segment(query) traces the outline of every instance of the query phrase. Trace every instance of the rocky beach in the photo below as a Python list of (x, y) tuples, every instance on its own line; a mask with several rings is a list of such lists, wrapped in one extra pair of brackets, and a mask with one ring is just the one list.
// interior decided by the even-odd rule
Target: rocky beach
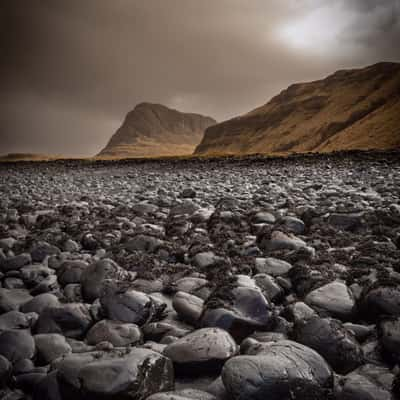
[(352, 152), (270, 158), (262, 156), (106, 161), (67, 160), (0, 164), (0, 398), (7, 400), (265, 400), (395, 400), (400, 396), (400, 152)]

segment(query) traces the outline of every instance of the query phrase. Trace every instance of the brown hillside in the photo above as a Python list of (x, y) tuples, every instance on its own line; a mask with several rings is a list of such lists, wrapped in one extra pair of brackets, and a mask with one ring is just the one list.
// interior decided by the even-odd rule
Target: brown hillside
[(196, 149), (195, 154), (217, 153), (221, 154), (244, 153), (322, 152), (352, 149), (387, 149), (400, 147), (400, 63), (380, 63), (361, 69), (339, 71), (325, 79), (312, 82), (292, 85), (264, 105), (242, 116), (221, 123), (208, 128), (201, 143)]
[(211, 118), (196, 114), (179, 112), (158, 104), (142, 103), (135, 107), (133, 111), (129, 112), (122, 125), (112, 137), (106, 147), (100, 152), (99, 157), (153, 157), (191, 154), (200, 142), (207, 127), (217, 122)]

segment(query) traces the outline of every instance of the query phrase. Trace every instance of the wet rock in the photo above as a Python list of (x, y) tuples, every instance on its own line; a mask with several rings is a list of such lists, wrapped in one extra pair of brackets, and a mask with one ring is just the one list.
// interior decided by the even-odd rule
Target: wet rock
[(10, 312), (0, 315), (0, 332), (3, 331), (19, 329), (29, 329), (33, 326), (39, 316), (35, 313), (30, 313), (26, 314), (21, 312), (15, 311), (8, 311)]
[(254, 276), (255, 283), (262, 291), (265, 297), (271, 301), (275, 302), (279, 302), (283, 298), (284, 294), (283, 290), (276, 281), (273, 277), (266, 274), (258, 274)]
[(335, 400), (394, 400), (391, 390), (393, 382), (393, 375), (385, 368), (378, 366), (367, 364), (340, 379), (338, 391), (335, 396)]
[(21, 312), (27, 313), (34, 312), (40, 315), (45, 308), (52, 307), (56, 307), (60, 305), (58, 298), (54, 294), (48, 293), (44, 293), (38, 295), (34, 297), (29, 301), (23, 304), (20, 308)]
[(40, 334), (43, 333), (58, 333), (70, 338), (82, 338), (86, 333), (92, 324), (93, 322), (90, 314), (89, 309), (86, 305), (78, 303), (70, 303), (66, 304), (61, 304), (56, 307), (49, 307), (44, 309), (40, 315), (36, 325), (36, 333)]
[(19, 309), (21, 305), (25, 304), (33, 298), (27, 290), (23, 289), (10, 289), (0, 288), (0, 313), (4, 313), (10, 311)]
[(364, 361), (362, 349), (351, 332), (345, 329), (341, 323), (335, 319), (314, 317), (303, 322), (296, 323), (294, 335), (295, 340), (315, 350), (324, 357), (336, 372), (343, 374), (349, 373), (356, 368), (361, 365)]
[(321, 356), (313, 350), (295, 342), (287, 341), (280, 341), (269, 345), (260, 354), (251, 356), (246, 355), (234, 357), (227, 361), (222, 370), (222, 379), (226, 389), (231, 398), (236, 400), (255, 399), (261, 399), (280, 400), (293, 398), (307, 400), (318, 400), (325, 397), (328, 390), (332, 388), (333, 380), (332, 373), (329, 366)]
[(161, 240), (155, 237), (147, 235), (139, 234), (133, 238), (128, 241), (125, 245), (126, 249), (130, 251), (138, 251), (150, 253), (154, 252), (161, 246), (162, 242)]
[(14, 270), (18, 270), (24, 266), (30, 264), (32, 260), (30, 254), (26, 253), (23, 253), (18, 255), (0, 260), (0, 271), (5, 272)]
[(63, 399), (72, 396), (76, 399), (83, 400), (93, 398), (113, 399), (114, 398), (143, 400), (154, 393), (173, 389), (173, 369), (171, 361), (165, 357), (150, 350), (136, 348), (124, 355), (98, 354), (78, 356), (74, 355), (66, 357), (59, 365), (58, 379)]
[(0, 334), (0, 354), (6, 358), (13, 363), (23, 359), (29, 359), (33, 357), (35, 353), (35, 343), (33, 337), (27, 331), (23, 330), (17, 330), (13, 331), (6, 331)]
[(291, 232), (296, 235), (300, 235), (304, 233), (305, 229), (305, 225), (303, 221), (301, 219), (291, 216), (285, 216), (279, 220), (279, 225), (283, 227), (284, 227), (287, 232)]
[(255, 258), (255, 268), (258, 273), (264, 273), (273, 276), (279, 276), (284, 275), (292, 268), (291, 264), (285, 261), (270, 257), (265, 258)]
[(208, 268), (214, 265), (220, 258), (216, 256), (213, 252), (209, 251), (208, 252), (204, 252), (198, 253), (193, 257), (193, 264), (199, 268), (203, 269)]
[(290, 233), (287, 234), (280, 231), (273, 231), (270, 238), (266, 238), (262, 239), (260, 243), (260, 247), (264, 250), (268, 252), (279, 250), (298, 250), (303, 248), (307, 248), (307, 244), (301, 239)]
[(217, 328), (204, 328), (195, 331), (187, 335), (168, 345), (164, 351), (164, 355), (171, 359), (174, 363), (176, 371), (181, 374), (200, 373), (211, 373), (220, 370), (225, 361), (237, 353), (238, 348), (235, 342), (228, 332)]
[(82, 272), (89, 266), (86, 262), (75, 260), (77, 261), (66, 261), (62, 263), (60, 267), (57, 271), (57, 277), (59, 282), (62, 286), (66, 286), (68, 284), (76, 283), (80, 283)]
[(100, 302), (105, 315), (109, 319), (124, 322), (136, 324), (140, 326), (149, 320), (155, 314), (154, 302), (144, 293), (133, 290), (128, 290), (121, 292), (115, 291), (112, 287), (103, 293), (100, 298)]
[(52, 371), (44, 378), (37, 384), (33, 391), (33, 400), (62, 400), (59, 388), (57, 377), (57, 371)]
[(352, 319), (354, 311), (355, 302), (352, 293), (345, 283), (338, 281), (334, 281), (310, 292), (305, 299), (305, 303), (317, 310), (322, 311), (331, 316), (345, 321)]
[(258, 329), (266, 329), (272, 324), (272, 319), (271, 306), (260, 290), (247, 287), (236, 287), (223, 293), (224, 299), (221, 298), (218, 293), (214, 293), (206, 303), (201, 321), (202, 326), (209, 327), (218, 327), (227, 330), (236, 340), (240, 341), (253, 332)]
[(392, 360), (396, 362), (400, 362), (400, 318), (393, 318), (381, 321), (379, 325), (380, 339), (383, 349), (387, 356)]
[(142, 341), (142, 333), (137, 325), (129, 323), (121, 323), (116, 321), (106, 320), (98, 321), (94, 326), (93, 325), (87, 334), (86, 340), (89, 345), (96, 345), (101, 342), (106, 341), (111, 343), (116, 347), (132, 345), (136, 345)]
[(329, 224), (334, 226), (339, 229), (346, 230), (350, 230), (354, 229), (358, 227), (362, 224), (362, 221), (363, 213), (353, 213), (347, 214), (331, 213), (328, 218), (328, 222)]
[(172, 391), (161, 393), (154, 394), (147, 398), (147, 400), (217, 400), (216, 397), (209, 393), (202, 391), (194, 389), (181, 389), (183, 390)]
[(197, 324), (199, 320), (203, 310), (204, 301), (200, 298), (191, 294), (183, 292), (177, 292), (173, 299), (173, 307), (181, 319), (193, 325)]
[(41, 263), (46, 257), (60, 253), (60, 249), (59, 248), (44, 241), (40, 241), (34, 245), (30, 253), (32, 258), (32, 261), (35, 262)]
[(64, 336), (57, 334), (39, 334), (34, 336), (35, 346), (36, 344), (37, 355), (42, 364), (46, 365), (50, 363), (57, 358), (72, 352), (71, 346), (67, 342)]
[(92, 264), (83, 271), (81, 276), (82, 294), (85, 301), (91, 302), (100, 297), (100, 294), (103, 288), (103, 282), (110, 280), (114, 280), (124, 282), (130, 282), (134, 280), (136, 276), (136, 274), (125, 270), (120, 267), (113, 261), (109, 259), (103, 259)]
[(400, 317), (400, 289), (399, 285), (393, 284), (380, 284), (378, 282), (370, 288), (365, 290), (363, 293), (359, 303), (360, 310), (367, 321), (375, 322), (380, 318), (384, 316), (391, 316)]
[(9, 380), (11, 376), (12, 366), (10, 362), (7, 358), (2, 355), (0, 355), (0, 390), (4, 388)]
[(253, 216), (252, 221), (253, 222), (257, 224), (267, 223), (268, 224), (274, 224), (276, 220), (275, 216), (269, 212), (261, 211), (259, 212), (258, 212)]

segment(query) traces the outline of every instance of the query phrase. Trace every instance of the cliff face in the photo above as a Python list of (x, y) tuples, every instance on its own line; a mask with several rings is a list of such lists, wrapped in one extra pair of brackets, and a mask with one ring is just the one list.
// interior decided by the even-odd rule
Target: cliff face
[(323, 80), (292, 85), (264, 105), (242, 116), (214, 125), (206, 130), (203, 140), (195, 150), (195, 154), (269, 153), (310, 152), (324, 152), (351, 149), (387, 149), (400, 147), (400, 63), (380, 63), (361, 69), (339, 71)]
[(99, 156), (106, 157), (152, 157), (191, 154), (200, 142), (207, 127), (217, 122), (211, 118), (196, 114), (179, 112), (158, 104), (142, 103), (134, 108), (126, 117), (122, 125), (112, 137), (107, 145), (99, 154)]

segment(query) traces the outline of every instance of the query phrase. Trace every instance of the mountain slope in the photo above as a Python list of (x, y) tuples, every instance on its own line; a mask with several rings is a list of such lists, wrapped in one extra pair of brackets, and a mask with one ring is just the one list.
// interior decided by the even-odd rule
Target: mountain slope
[(200, 142), (207, 127), (217, 122), (211, 118), (202, 116), (197, 114), (185, 113), (170, 109), (162, 105), (147, 103), (141, 103), (134, 108), (126, 117), (122, 125), (112, 137), (107, 145), (98, 155), (102, 157), (138, 157), (180, 155), (191, 154), (195, 148)]
[(384, 149), (400, 147), (400, 63), (380, 63), (361, 69), (339, 71), (324, 79), (307, 83), (293, 84), (266, 104), (242, 116), (221, 123), (208, 128), (201, 143), (195, 150), (195, 154), (220, 153), (218, 154), (249, 153), (324, 152), (337, 150), (358, 149)]

